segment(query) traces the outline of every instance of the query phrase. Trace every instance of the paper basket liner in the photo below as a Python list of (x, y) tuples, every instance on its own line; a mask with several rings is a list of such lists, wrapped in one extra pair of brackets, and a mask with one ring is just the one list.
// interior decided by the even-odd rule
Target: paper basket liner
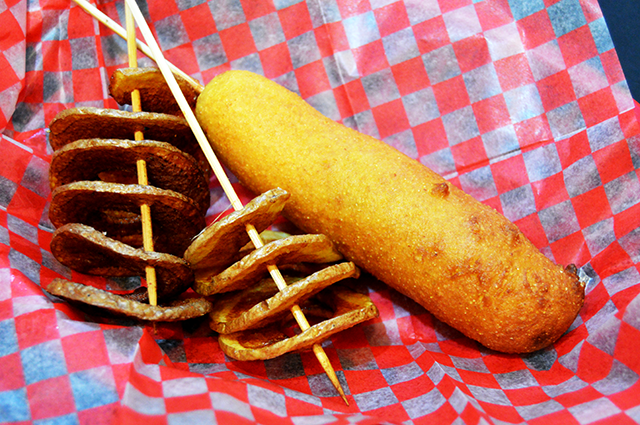
[[(290, 354), (265, 362), (237, 362), (225, 357), (204, 320), (145, 327), (133, 321), (95, 318), (44, 293), (42, 288), (56, 277), (91, 283), (105, 289), (124, 289), (139, 281), (87, 278), (60, 265), (50, 253), (48, 164), (52, 153), (47, 141), (46, 125), (59, 111), (73, 106), (118, 107), (105, 90), (110, 73), (127, 63), (126, 42), (67, 0), (5, 0), (0, 6), (0, 153), (0, 423), (294, 423), (432, 423), (447, 424), (640, 423), (640, 269), (640, 131), (633, 101), (597, 0), (410, 0), (402, 1), (306, 0), (146, 0), (139, 3), (169, 61), (203, 83), (230, 68), (258, 72), (296, 92), (327, 116), (382, 140), (429, 167), (517, 224), (543, 253), (559, 264), (575, 263), (588, 286), (585, 305), (569, 331), (552, 347), (527, 355), (505, 355), (487, 350), (436, 319), (419, 305), (376, 281), (365, 285), (381, 317), (334, 336), (323, 345), (351, 402), (345, 406), (311, 353)], [(98, 8), (120, 24), (124, 21), (123, 1), (100, 0)], [(214, 180), (209, 220), (230, 206)], [(233, 181), (244, 202), (253, 196)], [(140, 66), (153, 63), (140, 55)]]

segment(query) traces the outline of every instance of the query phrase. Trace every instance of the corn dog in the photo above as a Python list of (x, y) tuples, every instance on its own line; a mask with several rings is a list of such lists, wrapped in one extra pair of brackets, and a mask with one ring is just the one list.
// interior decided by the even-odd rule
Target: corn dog
[(244, 71), (229, 71), (213, 79), (198, 98), (196, 114), (215, 152), (245, 186), (257, 194), (279, 186), (292, 195), (283, 212), (293, 223), (306, 232), (326, 234), (345, 257), (390, 286), (419, 303), (439, 319), (490, 349), (510, 353), (525, 353), (541, 349), (557, 340), (571, 325), (584, 301), (584, 286), (576, 276), (575, 268), (556, 265), (542, 254), (515, 225), (491, 208), (475, 200), (426, 167), (382, 142), (348, 128), (325, 117), (294, 93), (259, 75)]

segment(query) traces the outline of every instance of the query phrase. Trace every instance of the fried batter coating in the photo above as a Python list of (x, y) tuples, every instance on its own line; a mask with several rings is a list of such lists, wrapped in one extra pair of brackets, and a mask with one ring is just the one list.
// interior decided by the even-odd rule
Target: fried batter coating
[(195, 112), (215, 152), (245, 186), (257, 193), (279, 186), (292, 195), (283, 212), (290, 220), (307, 233), (327, 234), (346, 258), (419, 303), (441, 320), (488, 347), (501, 352), (522, 353), (538, 350), (556, 341), (573, 322), (584, 301), (584, 287), (575, 273), (551, 262), (511, 222), (491, 208), (475, 200), (426, 167), (382, 142), (341, 125), (325, 117), (293, 93), (257, 74), (244, 71), (229, 71), (214, 78), (199, 97)]

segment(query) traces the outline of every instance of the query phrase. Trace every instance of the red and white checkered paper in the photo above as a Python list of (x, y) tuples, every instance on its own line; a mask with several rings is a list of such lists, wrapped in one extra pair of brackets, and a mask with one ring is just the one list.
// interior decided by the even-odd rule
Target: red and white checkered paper
[[(562, 264), (575, 263), (588, 284), (586, 303), (571, 329), (553, 346), (529, 355), (505, 355), (487, 350), (438, 321), (418, 305), (380, 283), (362, 283), (380, 310), (380, 317), (335, 336), (323, 345), (351, 402), (349, 408), (340, 400), (311, 353), (290, 354), (267, 362), (242, 362), (226, 359), (204, 320), (148, 328), (132, 321), (96, 318), (45, 294), (42, 289), (55, 277), (87, 280), (57, 263), (48, 249), (52, 230), (47, 213), (50, 193), (46, 179), (52, 150), (47, 143), (46, 124), (61, 110), (74, 106), (118, 107), (104, 89), (110, 73), (127, 63), (125, 42), (68, 0), (5, 0), (0, 3), (0, 189), (0, 422), (47, 424), (170, 423), (281, 423), (304, 424), (335, 423), (541, 424), (640, 423), (640, 217), (640, 131), (628, 87), (596, 0), (147, 0), (139, 3), (169, 60), (204, 83), (227, 69), (246, 69), (260, 73), (297, 92), (327, 116), (379, 138), (426, 165), (514, 221), (545, 255)], [(99, 0), (97, 7), (117, 22), (124, 22), (122, 0)], [(213, 180), (210, 219), (229, 205)], [(236, 185), (245, 199), (251, 196)]]

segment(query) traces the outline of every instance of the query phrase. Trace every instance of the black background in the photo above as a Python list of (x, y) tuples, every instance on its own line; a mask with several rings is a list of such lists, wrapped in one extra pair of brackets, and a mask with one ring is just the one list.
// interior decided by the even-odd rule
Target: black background
[(610, 33), (633, 98), (640, 103), (640, 0), (598, 0)]

